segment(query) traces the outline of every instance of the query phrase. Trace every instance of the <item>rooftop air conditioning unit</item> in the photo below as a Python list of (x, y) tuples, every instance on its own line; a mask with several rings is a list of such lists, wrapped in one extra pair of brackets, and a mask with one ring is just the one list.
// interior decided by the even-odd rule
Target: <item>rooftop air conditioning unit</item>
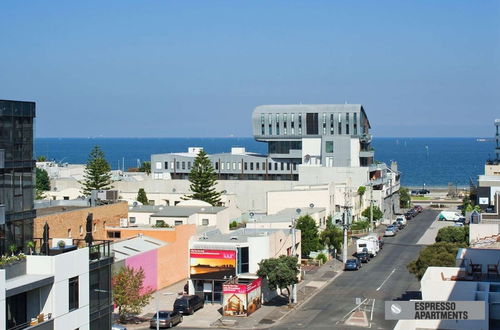
[(118, 198), (118, 191), (116, 190), (98, 190), (97, 193), (97, 198), (101, 200), (112, 201), (116, 201)]
[(120, 221), (120, 227), (125, 228), (129, 226), (129, 223), (127, 218), (121, 218)]

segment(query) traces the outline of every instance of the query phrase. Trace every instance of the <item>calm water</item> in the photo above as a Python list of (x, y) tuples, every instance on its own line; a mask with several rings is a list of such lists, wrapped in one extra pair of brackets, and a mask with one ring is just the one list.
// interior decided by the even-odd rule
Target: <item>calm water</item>
[[(475, 138), (375, 138), (372, 144), (375, 149), (375, 159), (388, 163), (392, 160), (396, 160), (402, 173), (402, 184), (408, 186), (444, 186), (451, 182), (463, 186), (469, 185), (469, 178), (476, 179), (478, 174), (484, 173), (484, 164), (491, 154), (493, 157), (494, 142), (490, 140), (486, 142), (477, 142)], [(39, 138), (35, 140), (36, 155), (42, 155), (60, 162), (77, 163), (85, 163), (90, 151), (94, 145), (99, 145), (104, 151), (109, 162), (114, 169), (121, 167), (124, 159), (125, 168), (136, 167), (139, 161), (150, 160), (150, 155), (156, 153), (185, 152), (189, 146), (202, 146), (208, 153), (229, 152), (232, 146), (239, 146), (244, 147), (249, 151), (261, 153), (267, 153), (266, 144), (257, 142), (251, 138), (60, 138)]]

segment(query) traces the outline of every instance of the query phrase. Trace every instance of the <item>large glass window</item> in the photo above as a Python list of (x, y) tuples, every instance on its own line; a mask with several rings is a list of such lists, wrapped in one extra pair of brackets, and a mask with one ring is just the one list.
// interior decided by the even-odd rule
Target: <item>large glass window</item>
[(334, 133), (334, 114), (332, 114), (334, 113), (330, 114), (330, 134), (333, 135)]
[(322, 125), (323, 131), (323, 135), (326, 135), (326, 113), (323, 113), (322, 119), (323, 119)]
[(280, 115), (278, 114), (276, 114), (276, 135), (280, 135)]
[(318, 133), (318, 113), (307, 113), (306, 116), (306, 134), (309, 135), (317, 135)]
[(239, 247), (237, 252), (238, 252), (238, 260), (237, 266), (238, 274), (244, 273), (248, 273), (249, 271), (249, 248), (247, 247)]
[(263, 114), (261, 114), (261, 135), (265, 135), (265, 115)]
[(299, 114), (298, 117), (298, 134), (301, 135), (302, 135), (302, 114)]
[(353, 116), (353, 134), (355, 135), (359, 134), (357, 132), (357, 113), (354, 113)]
[(349, 131), (349, 113), (346, 113), (346, 134), (350, 134)]
[(338, 116), (338, 130), (337, 134), (340, 134), (338, 135), (342, 134), (342, 126), (341, 113), (339, 113)]
[(79, 308), (79, 281), (78, 277), (74, 277), (69, 279), (69, 311), (71, 311)]
[(287, 113), (283, 114), (283, 134), (286, 135), (287, 135), (287, 114), (285, 114)]
[(268, 143), (268, 151), (269, 153), (282, 154), (287, 154), (292, 150), (301, 150), (302, 148), (302, 142), (300, 141), (271, 141), (269, 142)]
[(295, 133), (295, 126), (294, 119), (295, 121), (294, 114), (291, 114), (291, 120), (290, 124), (291, 134), (294, 135)]
[(269, 114), (268, 117), (268, 134), (271, 135), (272, 135), (272, 114)]

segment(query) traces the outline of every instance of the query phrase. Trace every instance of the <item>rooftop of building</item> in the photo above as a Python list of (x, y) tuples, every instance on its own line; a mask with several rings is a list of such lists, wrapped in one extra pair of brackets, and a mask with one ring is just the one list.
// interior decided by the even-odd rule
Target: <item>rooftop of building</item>
[(111, 245), (111, 248), (114, 253), (116, 262), (142, 253), (157, 249), (168, 244), (166, 242), (147, 236), (139, 235), (139, 236), (116, 242)]
[(259, 229), (239, 228), (241, 229), (234, 230), (226, 234), (221, 233), (219, 229), (207, 232), (205, 234), (201, 235), (194, 239), (195, 242), (204, 242), (208, 243), (212, 242), (223, 243), (244, 243), (248, 242), (248, 237), (257, 237), (268, 236), (277, 232), (282, 232), (287, 233), (290, 231), (287, 229)]
[(254, 110), (255, 113), (268, 112), (280, 112), (284, 113), (293, 111), (300, 112), (346, 112), (361, 111), (363, 108), (361, 104), (292, 104), (286, 105), (263, 105), (257, 106)]
[(221, 207), (205, 206), (201, 207), (197, 206), (162, 206), (164, 207), (157, 212), (151, 216), (158, 217), (188, 217), (192, 215), (197, 213), (204, 214), (216, 214), (227, 208), (225, 207)]

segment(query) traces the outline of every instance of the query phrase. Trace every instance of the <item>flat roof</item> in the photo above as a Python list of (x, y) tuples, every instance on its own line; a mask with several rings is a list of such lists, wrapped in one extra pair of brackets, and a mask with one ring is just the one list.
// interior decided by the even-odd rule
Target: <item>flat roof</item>
[(206, 214), (216, 214), (227, 208), (225, 207), (201, 206), (164, 206), (161, 210), (151, 216), (156, 217), (188, 217), (192, 215), (197, 213)]
[(226, 234), (223, 234), (218, 230), (206, 233), (205, 238), (202, 236), (197, 237), (194, 242), (205, 243), (211, 243), (215, 242), (224, 243), (246, 243), (249, 237), (256, 237), (269, 236), (269, 234), (275, 233), (281, 231), (287, 233), (290, 229), (257, 229), (245, 228), (241, 228), (230, 232)]

